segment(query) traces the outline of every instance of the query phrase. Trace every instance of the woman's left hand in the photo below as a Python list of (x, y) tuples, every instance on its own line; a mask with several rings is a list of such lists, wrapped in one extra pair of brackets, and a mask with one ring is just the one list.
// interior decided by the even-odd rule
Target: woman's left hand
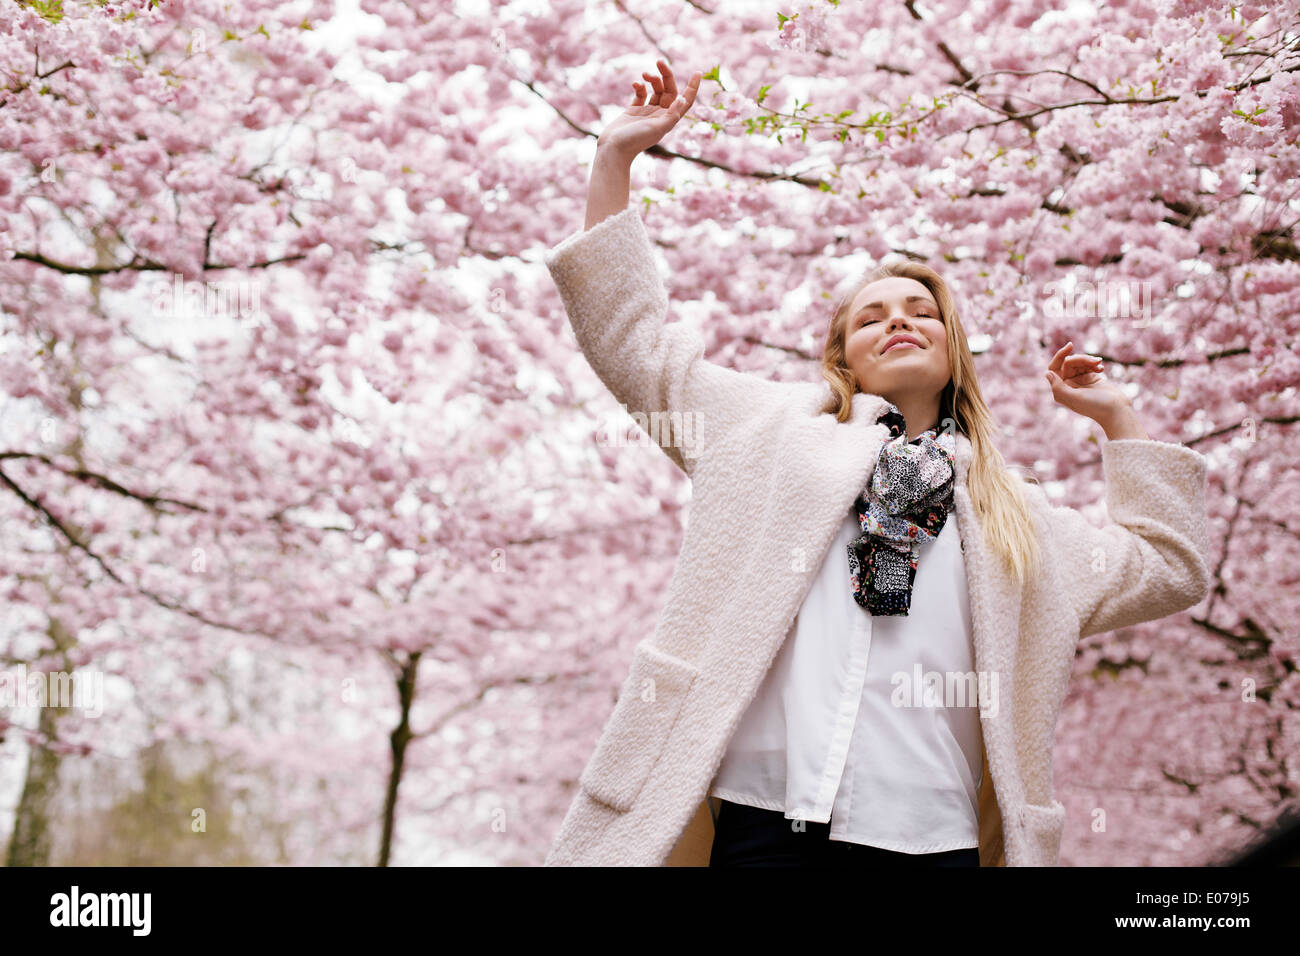
[(1122, 390), (1105, 378), (1100, 358), (1084, 354), (1072, 355), (1073, 343), (1068, 341), (1054, 356), (1045, 375), (1051, 386), (1053, 398), (1057, 403), (1077, 413), (1100, 423), (1113, 420), (1117, 413), (1130, 406), (1129, 400)]

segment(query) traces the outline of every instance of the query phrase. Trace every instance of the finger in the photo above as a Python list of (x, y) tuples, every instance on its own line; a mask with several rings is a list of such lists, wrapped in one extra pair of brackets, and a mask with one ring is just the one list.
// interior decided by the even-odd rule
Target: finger
[(664, 60), (660, 59), (657, 63), (663, 76), (663, 86), (670, 99), (677, 95), (677, 89), (673, 72), (668, 64)]
[(679, 119), (684, 116), (693, 104), (695, 100), (698, 89), (698, 84), (694, 76), (690, 84), (685, 90), (674, 102), (672, 107), (675, 117)]
[(1103, 367), (1098, 360), (1081, 357), (1066, 358), (1064, 377), (1070, 377), (1082, 374), (1097, 372), (1101, 371)]
[(634, 92), (632, 106), (642, 106), (645, 94), (645, 88), (643, 84), (635, 82), (633, 82)]
[(692, 106), (695, 100), (699, 89), (702, 73), (697, 71), (692, 76), (684, 93), (683, 97), (685, 105), (682, 111), (682, 115)]
[(1079, 368), (1095, 366), (1101, 363), (1102, 360), (1099, 357), (1087, 355), (1073, 355), (1065, 358), (1064, 363), (1067, 367), (1074, 367)]
[(1059, 376), (1062, 374), (1063, 364), (1071, 347), (1071, 343), (1068, 343), (1057, 351), (1050, 362), (1048, 368)]
[(656, 75), (651, 74), (647, 72), (643, 72), (643, 76), (648, 80), (653, 89), (656, 98), (653, 105), (660, 105), (658, 99), (663, 93), (663, 88), (661, 79)]

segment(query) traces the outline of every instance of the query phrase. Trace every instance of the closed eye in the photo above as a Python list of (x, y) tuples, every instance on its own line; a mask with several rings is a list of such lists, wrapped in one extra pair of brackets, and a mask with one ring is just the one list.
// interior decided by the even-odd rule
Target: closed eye
[[(921, 318), (936, 318), (929, 311), (917, 312), (914, 317)], [(865, 326), (881, 320), (877, 317), (869, 317), (863, 319), (861, 324)]]

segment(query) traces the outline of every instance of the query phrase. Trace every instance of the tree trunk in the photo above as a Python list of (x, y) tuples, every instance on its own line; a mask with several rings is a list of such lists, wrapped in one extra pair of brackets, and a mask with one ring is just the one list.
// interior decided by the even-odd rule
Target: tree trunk
[[(50, 827), (51, 805), (57, 791), (58, 775), (61, 757), (47, 746), (34, 743), (31, 747), (22, 794), (16, 810), (15, 822), (7, 856), (7, 866), (49, 866), (51, 861), (51, 835)], [(58, 715), (54, 707), (44, 706), (39, 709), (39, 731), (46, 740), (56, 739)]]
[(405, 751), (411, 738), (409, 718), (414, 695), (416, 677), (421, 653), (417, 651), (408, 656), (400, 666), (396, 682), (399, 695), (399, 723), (390, 735), (392, 762), (383, 815), (383, 825), (378, 866), (385, 867), (389, 864), (395, 820), (395, 807), (404, 764)]
[[(15, 822), (7, 854), (6, 866), (49, 866), (51, 862), (52, 836), (50, 829), (53, 802), (57, 792), (61, 756), (46, 745), (39, 743), (31, 745), (22, 794), (15, 812)], [(38, 729), (43, 741), (56, 741), (58, 720), (70, 708), (53, 706), (51, 700), (44, 700), (38, 710)], [(52, 616), (48, 619), (47, 632), (56, 649), (62, 654), (66, 666), (66, 653), (72, 643), (71, 637), (58, 619)]]

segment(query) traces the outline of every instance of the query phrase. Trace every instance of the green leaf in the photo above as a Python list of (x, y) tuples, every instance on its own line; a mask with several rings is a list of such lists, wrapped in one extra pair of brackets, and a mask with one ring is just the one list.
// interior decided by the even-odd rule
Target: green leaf
[(59, 23), (63, 17), (62, 0), (28, 0), (24, 4), (23, 0), (19, 0), (20, 4), (28, 6), (43, 18), (52, 23)]
[(761, 105), (764, 99), (771, 87), (770, 83), (761, 87), (758, 94), (756, 103)]

